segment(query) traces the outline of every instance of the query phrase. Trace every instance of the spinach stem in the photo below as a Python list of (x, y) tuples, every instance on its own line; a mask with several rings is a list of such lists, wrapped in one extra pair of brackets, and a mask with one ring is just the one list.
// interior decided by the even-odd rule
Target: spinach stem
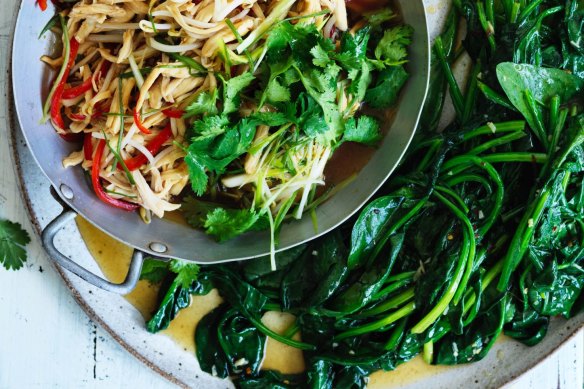
[(496, 44), (494, 38), (494, 28), (490, 21), (487, 20), (483, 3), (482, 1), (477, 1), (476, 6), (477, 14), (482, 27), (484, 31), (490, 46), (492, 52), (495, 52), (496, 48)]
[(495, 153), (481, 157), (484, 161), (492, 163), (515, 162), (543, 163), (548, 160), (547, 154), (541, 153), (514, 152), (509, 152), (507, 153)]
[(527, 107), (530, 113), (534, 120), (535, 128), (532, 129), (537, 137), (545, 148), (548, 149), (548, 141), (545, 129), (543, 123), (542, 113), (534, 99), (529, 89), (525, 89), (523, 93), (524, 99)]
[(404, 333), (405, 327), (408, 321), (408, 316), (407, 316), (400, 320), (392, 332), (387, 342), (384, 347), (385, 350), (391, 350), (395, 349), (403, 337)]
[(292, 338), (300, 329), (300, 328), (297, 321), (294, 321), (294, 323), (288, 327), (284, 333), (281, 335), (287, 338)]
[(462, 183), (471, 182), (475, 182), (481, 184), (487, 192), (488, 196), (492, 194), (492, 188), (488, 180), (482, 176), (477, 174), (460, 174), (446, 180), (446, 184), (452, 187)]
[(415, 308), (415, 303), (412, 301), (404, 306), (398, 310), (390, 314), (384, 318), (362, 326), (353, 328), (347, 331), (340, 333), (333, 338), (338, 341), (346, 338), (363, 334), (375, 331), (387, 326), (395, 322), (400, 319), (409, 315), (414, 312)]
[(461, 156), (455, 157), (443, 164), (443, 169), (447, 169), (453, 166), (466, 166), (473, 164), (487, 173), (496, 186), (495, 199), (492, 209), (489, 215), (485, 220), (484, 224), (478, 230), (478, 236), (480, 237), (484, 236), (491, 227), (496, 219), (499, 215), (502, 207), (504, 196), (504, 185), (501, 177), (497, 171), (486, 159), (470, 155), (463, 155)]
[(423, 348), (423, 360), (428, 364), (432, 364), (434, 353), (434, 348), (433, 346), (434, 344), (432, 340), (427, 341), (429, 342), (424, 343)]
[(486, 142), (468, 151), (468, 154), (477, 155), (483, 152), (500, 146), (522, 138), (528, 135), (522, 131), (515, 131), (517, 132), (512, 132), (508, 134), (494, 139)]
[(467, 236), (465, 240), (468, 241), (469, 250), (468, 256), (465, 261), (466, 265), (462, 278), (452, 300), (454, 305), (457, 305), (464, 292), (473, 269), (476, 252), (476, 241), (474, 229), (470, 221), (463, 212), (437, 192), (433, 193), (459, 218), (466, 230)]
[(493, 123), (487, 124), (477, 128), (468, 132), (463, 135), (463, 141), (467, 141), (478, 136), (485, 135), (491, 135), (495, 133), (522, 131), (525, 127), (525, 121), (506, 121), (508, 122)]
[[(416, 325), (412, 327), (411, 332), (415, 334), (419, 334), (423, 332), (435, 322), (444, 312), (454, 297), (464, 275), (466, 266), (472, 254), (473, 259), (475, 247), (470, 248), (474, 245), (474, 232), (470, 223), (464, 214), (452, 203), (438, 192), (432, 193), (458, 217), (463, 223), (464, 228), (463, 233), (462, 247), (457, 264), (450, 281), (442, 296), (436, 304)], [(470, 267), (472, 271), (472, 263)]]
[(516, 112), (516, 109), (509, 100), (508, 98), (503, 96), (499, 94), (487, 85), (479, 81), (477, 83), (478, 88), (483, 94), (487, 99), (508, 109)]
[(477, 87), (478, 79), (478, 75), (481, 70), (481, 64), (478, 60), (473, 67), (470, 76), (469, 87), (468, 85), (466, 96), (466, 100), (464, 106), (462, 117), (462, 123), (466, 123), (469, 119), (471, 115), (472, 111), (475, 106), (478, 88)]
[(449, 195), (457, 204), (464, 213), (464, 214), (468, 214), (469, 210), (464, 201), (456, 192), (449, 188), (439, 185), (435, 185), (435, 189), (441, 192), (446, 195)]
[(265, 335), (270, 337), (284, 344), (303, 350), (316, 350), (316, 347), (314, 345), (284, 337), (265, 326), (261, 321), (250, 315), (247, 315), (246, 318), (261, 332)]
[(524, 22), (530, 15), (543, 1), (544, 0), (536, 0), (531, 2), (521, 11), (521, 12), (518, 18), (520, 24)]
[(462, 94), (453, 73), (449, 63), (446, 58), (443, 43), (440, 35), (435, 41), (434, 48), (439, 60), (450, 87), (450, 92), (457, 117), (462, 120), (464, 108), (463, 99)]
[(354, 316), (359, 318), (364, 317), (373, 316), (396, 308), (412, 299), (415, 295), (415, 289), (412, 287), (380, 304), (372, 308), (368, 309), (364, 311), (361, 314)]
[(513, 24), (517, 22), (518, 14), (519, 16), (519, 11), (521, 6), (521, 2), (517, 0), (515, 0), (512, 6), (509, 20), (511, 24)]
[[(373, 296), (373, 300), (378, 300), (401, 288), (410, 284), (414, 280), (411, 278), (407, 279), (405, 279), (395, 282), (389, 284), (389, 285), (379, 291)], [(386, 280), (386, 285), (387, 285), (387, 281)]]

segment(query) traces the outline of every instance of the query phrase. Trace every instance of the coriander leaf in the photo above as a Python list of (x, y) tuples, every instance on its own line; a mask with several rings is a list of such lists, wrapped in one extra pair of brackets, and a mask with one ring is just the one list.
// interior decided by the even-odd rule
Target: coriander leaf
[(371, 74), (371, 70), (370, 66), (368, 62), (363, 61), (361, 67), (360, 71), (354, 70), (349, 73), (349, 77), (352, 81), (348, 89), (348, 90), (353, 96), (353, 100), (360, 103), (365, 97), (368, 88), (371, 83), (372, 79)]
[(300, 112), (297, 123), (299, 128), (309, 137), (316, 137), (317, 135), (325, 133), (328, 129), (327, 123), (324, 118), (322, 109), (313, 98), (305, 93), (300, 94), (296, 104), (297, 104), (298, 112)]
[(226, 241), (251, 230), (257, 230), (265, 228), (265, 222), (259, 213), (253, 210), (245, 209), (233, 209), (217, 208), (208, 214), (204, 226), (208, 234), (212, 235), (220, 242)]
[(289, 117), (286, 112), (257, 112), (250, 116), (250, 119), (271, 127), (280, 126), (294, 121), (294, 117)]
[(221, 207), (221, 205), (217, 203), (209, 202), (200, 200), (190, 196), (187, 196), (183, 201), (180, 209), (182, 214), (185, 218), (188, 224), (196, 228), (201, 228), (204, 226), (206, 215), (210, 212), (217, 208)]
[[(253, 140), (256, 131), (257, 121), (246, 118), (242, 119), (233, 127), (228, 126), (224, 116), (216, 116), (212, 117), (207, 117), (195, 123), (196, 132), (200, 132), (202, 136), (196, 137), (192, 139), (187, 151), (185, 158), (193, 191), (199, 196), (203, 194), (206, 190), (208, 182), (207, 170), (212, 171), (219, 174), (223, 173), (224, 169), (234, 160), (247, 151)], [(223, 127), (214, 126), (215, 118)]]
[(377, 10), (365, 13), (363, 15), (367, 20), (368, 24), (374, 27), (379, 27), (383, 23), (387, 22), (395, 17), (395, 13), (389, 8), (383, 8), (385, 9)]
[(332, 60), (329, 56), (328, 52), (320, 45), (318, 45), (313, 47), (310, 51), (313, 57), (314, 57), (312, 61), (314, 65), (320, 67), (325, 68)]
[(367, 90), (364, 100), (371, 108), (387, 108), (393, 105), (396, 101), (399, 93), (409, 76), (408, 74), (402, 66), (393, 66), (385, 69), (378, 73), (375, 86)]
[(189, 179), (191, 183), (191, 187), (196, 195), (201, 196), (205, 193), (207, 186), (208, 182), (208, 178), (205, 167), (201, 160), (197, 158), (197, 151), (192, 151), (189, 146), (189, 151), (185, 157), (185, 161), (188, 169), (189, 175)]
[(180, 285), (187, 290), (191, 286), (192, 282), (196, 281), (197, 279), (200, 268), (197, 264), (185, 261), (184, 261), (174, 259), (170, 261), (169, 269), (173, 272), (178, 274), (177, 275), (175, 282)]
[(381, 134), (379, 130), (379, 124), (375, 118), (364, 115), (357, 119), (351, 118), (346, 122), (345, 131), (343, 139), (345, 141), (349, 141), (361, 143), (370, 146), (376, 145), (381, 138)]
[(303, 72), (296, 68), (302, 82), (308, 93), (321, 107), (323, 112), (324, 118), (329, 130), (321, 134), (319, 141), (326, 144), (333, 142), (338, 136), (342, 134), (344, 127), (343, 121), (336, 101), (336, 88), (337, 84), (336, 79), (340, 69), (337, 65), (332, 65), (321, 71), (317, 69), (313, 69)]
[(265, 90), (265, 96), (268, 102), (272, 103), (285, 102), (290, 100), (290, 90), (286, 87), (282, 85), (279, 81), (277, 77), (271, 79), (267, 86)]
[(356, 69), (360, 69), (366, 58), (367, 48), (370, 36), (370, 31), (369, 27), (364, 27), (356, 32), (354, 35), (348, 32), (344, 33), (341, 39), (340, 51), (336, 58), (341, 64), (341, 66), (347, 70)]
[(30, 243), (30, 238), (28, 233), (18, 224), (4, 219), (0, 219), (0, 261), (7, 270), (19, 270), (27, 259), (27, 255), (24, 246)]
[(411, 38), (413, 33), (413, 27), (406, 25), (405, 25), (392, 28), (385, 31), (375, 50), (375, 57), (386, 65), (398, 65), (406, 62), (407, 51), (406, 48), (411, 42)]
[(334, 50), (334, 45), (332, 40), (323, 37), (314, 25), (304, 25), (301, 23), (293, 25), (286, 21), (279, 24), (271, 30), (266, 42), (267, 50), (267, 58), (271, 71), (280, 74), (287, 70), (293, 64), (302, 69), (312, 66), (312, 56), (311, 51), (316, 45), (321, 46), (325, 52)]
[(223, 95), (224, 99), (223, 104), (223, 114), (228, 114), (237, 111), (239, 107), (240, 103), (240, 94), (246, 87), (250, 85), (255, 78), (252, 73), (247, 72), (235, 77), (234, 77), (226, 81), (222, 79), (223, 83)]
[(209, 137), (213, 137), (224, 133), (229, 122), (228, 118), (224, 115), (215, 115), (211, 116), (207, 116), (199, 120), (195, 121), (193, 125), (193, 129), (194, 133), (198, 139)]
[(160, 283), (166, 276), (169, 272), (168, 269), (169, 265), (168, 262), (163, 261), (152, 258), (146, 258), (142, 267), (140, 278), (142, 280), (146, 280), (154, 284)]
[(190, 104), (189, 104), (185, 110), (185, 117), (189, 117), (197, 115), (212, 115), (217, 114), (217, 109), (216, 105), (217, 97), (217, 89), (214, 89), (212, 92), (206, 91), (199, 93), (194, 101)]
[(257, 124), (254, 120), (244, 118), (239, 121), (235, 127), (230, 129), (213, 143), (215, 148), (211, 154), (215, 160), (221, 159), (223, 160), (227, 159), (229, 160), (220, 162), (220, 166), (212, 165), (211, 168), (217, 171), (221, 170), (227, 166), (232, 161), (247, 151), (254, 138)]

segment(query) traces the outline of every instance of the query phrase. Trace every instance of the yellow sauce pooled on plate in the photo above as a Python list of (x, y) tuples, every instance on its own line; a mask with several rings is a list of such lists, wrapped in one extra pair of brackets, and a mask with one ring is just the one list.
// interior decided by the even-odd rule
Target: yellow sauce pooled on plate
[[(112, 238), (95, 227), (81, 217), (76, 217), (77, 225), (89, 251), (95, 259), (105, 276), (113, 282), (121, 282), (125, 278), (132, 253), (132, 249)], [(194, 334), (197, 322), (210, 311), (221, 303), (223, 298), (214, 290), (206, 296), (193, 296), (191, 305), (180, 312), (167, 329), (161, 332), (172, 339), (187, 351), (195, 353)], [(397, 387), (412, 383), (422, 378), (437, 374), (450, 367), (427, 365), (419, 356), (410, 361), (401, 365), (396, 370), (388, 372), (381, 371), (371, 374), (368, 389)], [(301, 373), (305, 368), (302, 352), (297, 349), (268, 338), (266, 354), (262, 369), (277, 370), (283, 373)], [(140, 281), (135, 290), (124, 297), (142, 314), (146, 321), (157, 308), (158, 286), (152, 285), (146, 281)], [(294, 316), (288, 313), (278, 312), (267, 312), (262, 319), (267, 326), (278, 333), (283, 333), (294, 321)], [(297, 339), (301, 339), (297, 333)]]

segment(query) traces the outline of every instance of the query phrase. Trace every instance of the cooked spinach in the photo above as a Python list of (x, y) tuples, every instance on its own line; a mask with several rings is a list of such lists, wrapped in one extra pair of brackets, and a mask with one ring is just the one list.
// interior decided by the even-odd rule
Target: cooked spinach
[[(551, 315), (570, 318), (584, 310), (584, 115), (583, 111), (584, 55), (581, 44), (584, 10), (580, 1), (543, 0), (522, 2), (457, 1), (434, 48), (430, 95), (418, 133), (397, 171), (359, 215), (331, 233), (297, 249), (276, 255), (277, 271), (271, 271), (269, 259), (202, 268), (190, 288), (207, 279), (224, 298), (225, 304), (205, 317), (196, 330), (197, 355), (203, 369), (222, 377), (233, 376), (238, 387), (312, 387), (316, 388), (365, 387), (368, 375), (377, 370), (391, 370), (421, 353), (427, 363), (460, 364), (482, 359), (502, 332), (530, 346), (540, 342), (547, 332)], [(293, 377), (259, 369), (265, 335), (304, 350), (307, 372)], [(457, 55), (458, 14), (466, 18), (467, 34), (462, 45), (473, 61), (466, 90), (458, 85), (451, 72)], [(184, 283), (175, 280), (170, 283), (155, 322), (162, 328), (182, 307)], [(377, 26), (370, 32), (381, 40), (372, 63), (399, 62), (402, 54), (391, 45), (405, 38), (396, 32), (382, 33)], [(261, 322), (261, 315), (270, 310), (290, 312), (296, 316), (295, 324), (283, 334), (276, 334)], [(436, 132), (447, 86), (455, 106), (456, 118), (442, 131)], [(331, 58), (331, 54), (318, 51), (319, 62), (338, 61), (343, 69), (359, 74), (348, 57)], [(276, 48), (306, 56), (310, 53), (287, 39), (269, 42)], [(366, 41), (360, 34), (344, 41), (345, 48), (357, 56)], [(383, 80), (378, 73), (372, 80), (369, 97), (378, 86), (395, 81), (396, 74)], [(328, 108), (326, 102), (307, 95), (304, 101), (319, 111)], [(292, 65), (271, 60), (272, 74)], [(250, 370), (241, 372), (233, 362), (244, 358)], [(281, 73), (267, 82), (280, 82)], [(302, 342), (292, 338), (300, 332)]]

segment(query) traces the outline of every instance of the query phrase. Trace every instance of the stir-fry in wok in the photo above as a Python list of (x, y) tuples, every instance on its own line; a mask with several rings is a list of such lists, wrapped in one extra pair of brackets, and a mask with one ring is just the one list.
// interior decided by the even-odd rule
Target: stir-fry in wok
[[(100, 200), (124, 210), (139, 210), (144, 221), (184, 207), (188, 222), (223, 240), (252, 229), (269, 228), (276, 233), (285, 219), (299, 218), (335, 191), (326, 186), (325, 168), (334, 151), (344, 142), (357, 142), (374, 147), (382, 136), (378, 120), (383, 110), (395, 104), (398, 93), (408, 76), (403, 66), (413, 30), (400, 24), (396, 13), (380, 2), (363, 10), (363, 4), (351, 3), (355, 11), (347, 10), (344, 0), (223, 1), (219, 0), (188, 1), (184, 0), (150, 1), (85, 0), (66, 4), (53, 20), (53, 29), (62, 35), (63, 47), (55, 58), (43, 57), (44, 61), (58, 71), (43, 111), (63, 140), (83, 142), (82, 148), (63, 159), (64, 166), (80, 166), (91, 174), (93, 188)], [(367, 105), (367, 115), (360, 110)]]

